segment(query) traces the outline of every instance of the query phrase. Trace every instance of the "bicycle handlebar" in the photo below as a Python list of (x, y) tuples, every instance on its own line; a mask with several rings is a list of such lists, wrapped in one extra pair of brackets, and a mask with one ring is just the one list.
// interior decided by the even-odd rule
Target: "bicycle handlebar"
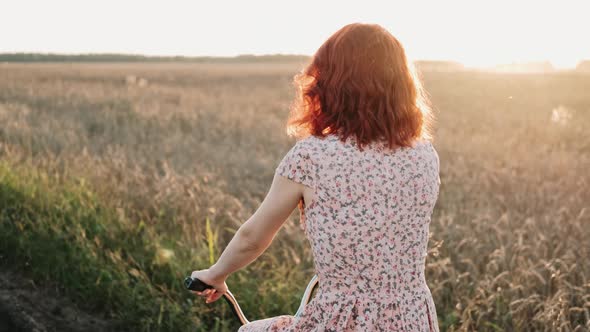
[(197, 278), (193, 278), (189, 276), (189, 277), (185, 278), (184, 283), (186, 288), (193, 291), (197, 291), (201, 292), (207, 289), (213, 289), (214, 287), (205, 283)]
[[(318, 286), (319, 282), (318, 276), (314, 275), (306, 288), (299, 307), (295, 315), (296, 318), (301, 315), (306, 304), (309, 303), (312, 293)], [(242, 325), (249, 323), (232, 293), (228, 290), (223, 296), (225, 300), (229, 305), (235, 316), (238, 318)], [(214, 287), (205, 283), (197, 278), (193, 278), (189, 276), (190, 277), (185, 278), (184, 283), (185, 286), (188, 290), (201, 292), (207, 289), (213, 289)]]
[[(249, 323), (235, 298), (232, 293), (228, 290), (223, 296), (225, 300), (229, 305), (234, 314), (240, 321), (242, 325)], [(213, 289), (214, 287), (205, 283), (197, 278), (193, 278), (189, 276), (185, 278), (184, 282), (185, 286), (188, 290), (201, 292), (207, 289)]]

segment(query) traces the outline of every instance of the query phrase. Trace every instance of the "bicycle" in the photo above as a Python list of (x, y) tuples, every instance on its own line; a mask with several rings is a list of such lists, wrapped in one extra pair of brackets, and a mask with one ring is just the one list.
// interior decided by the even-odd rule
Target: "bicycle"
[[(230, 307), (230, 308), (242, 325), (248, 324), (250, 321), (245, 316), (233, 294), (228, 290), (223, 296), (223, 297)], [(294, 316), (299, 317), (302, 313), (305, 306), (311, 300), (311, 296), (314, 290), (318, 287), (319, 281), (318, 276), (314, 275), (308, 284), (302, 298), (298, 309)], [(193, 291), (203, 291), (207, 289), (212, 289), (213, 287), (196, 278), (188, 277), (184, 279), (184, 284), (187, 289)]]

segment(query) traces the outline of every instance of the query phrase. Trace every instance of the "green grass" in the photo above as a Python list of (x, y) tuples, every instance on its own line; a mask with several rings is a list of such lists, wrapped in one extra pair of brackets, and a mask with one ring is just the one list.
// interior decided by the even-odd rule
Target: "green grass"
[(160, 245), (165, 239), (147, 230), (143, 223), (133, 223), (121, 217), (114, 211), (103, 207), (93, 193), (82, 183), (65, 182), (61, 183), (41, 172), (21, 167), (15, 168), (5, 163), (0, 163), (0, 250), (3, 258), (1, 263), (19, 268), (35, 279), (39, 286), (47, 282), (58, 284), (65, 294), (85, 305), (86, 309), (105, 313), (118, 321), (120, 328), (145, 331), (192, 330), (201, 323), (190, 298), (181, 287), (183, 269), (179, 266), (177, 260), (159, 261), (158, 253)]

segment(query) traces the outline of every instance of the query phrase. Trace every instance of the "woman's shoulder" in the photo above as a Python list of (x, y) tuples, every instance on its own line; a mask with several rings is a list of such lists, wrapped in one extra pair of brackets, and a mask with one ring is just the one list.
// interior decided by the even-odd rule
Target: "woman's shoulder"
[(291, 156), (293, 158), (298, 157), (296, 158), (312, 159), (313, 155), (317, 155), (321, 150), (321, 139), (315, 136), (311, 135), (303, 138), (298, 138), (287, 153), (287, 156)]
[(410, 146), (406, 146), (401, 148), (401, 150), (412, 151), (435, 151), (433, 143), (431, 139), (427, 138), (420, 138), (413, 141)]
[(438, 154), (431, 139), (420, 139), (415, 142), (414, 150), (421, 151), (425, 154), (431, 157), (431, 161), (432, 159), (437, 165), (440, 163)]
[(427, 147), (433, 146), (432, 138), (425, 137), (422, 137), (415, 139), (412, 144), (412, 147), (416, 147), (429, 146)]
[(310, 135), (300, 139), (294, 145), (299, 149), (309, 151), (315, 151), (320, 150), (328, 144), (332, 142), (337, 138), (332, 135), (327, 135), (323, 137), (319, 136)]

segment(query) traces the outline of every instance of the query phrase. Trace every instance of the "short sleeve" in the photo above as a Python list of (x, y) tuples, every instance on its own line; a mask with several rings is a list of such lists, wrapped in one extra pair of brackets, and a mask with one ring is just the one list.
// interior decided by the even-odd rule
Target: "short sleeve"
[(315, 176), (313, 170), (313, 166), (310, 153), (310, 148), (305, 144), (305, 140), (301, 140), (296, 143), (287, 153), (280, 162), (274, 173), (283, 176), (295, 182), (303, 184), (309, 187), (313, 188), (315, 184)]

